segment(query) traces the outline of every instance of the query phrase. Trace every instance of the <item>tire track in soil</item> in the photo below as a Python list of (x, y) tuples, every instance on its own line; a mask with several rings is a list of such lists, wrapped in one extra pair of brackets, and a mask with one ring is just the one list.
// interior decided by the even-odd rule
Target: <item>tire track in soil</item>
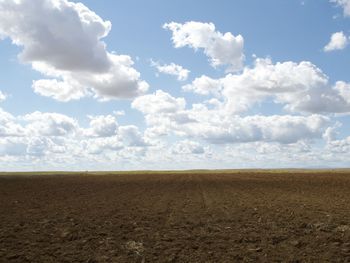
[[(181, 212), (182, 207), (191, 199), (182, 197), (188, 196), (188, 193), (186, 185), (187, 181), (187, 176), (183, 175), (169, 175), (161, 178), (152, 184), (152, 190), (157, 189), (158, 190), (148, 192), (147, 203), (152, 203), (148, 211), (151, 211), (157, 215), (154, 221), (151, 216), (148, 218), (148, 222), (153, 230), (145, 239), (146, 243), (150, 248), (151, 246), (153, 251), (151, 254), (147, 252), (147, 246), (143, 260), (146, 262), (165, 261), (176, 258), (178, 253), (182, 249), (179, 249), (174, 253), (173, 248), (169, 248), (168, 243), (178, 240), (178, 234), (181, 227), (177, 218)], [(140, 200), (140, 206), (146, 200)], [(163, 254), (163, 259), (158, 257)]]
[[(164, 220), (163, 226), (166, 231), (164, 241), (176, 242), (179, 246), (169, 249), (165, 249), (164, 253), (165, 257), (160, 260), (161, 262), (165, 261), (170, 262), (177, 262), (179, 256), (185, 249), (186, 245), (182, 245), (187, 241), (183, 239), (183, 232), (184, 222), (181, 218), (186, 218), (189, 211), (187, 209), (191, 202), (191, 187), (189, 183), (191, 180), (191, 176), (186, 175), (182, 175), (177, 177), (176, 183), (174, 182), (172, 183), (177, 185), (172, 193), (172, 198), (168, 201), (167, 206), (167, 215)], [(173, 194), (176, 193), (176, 195)]]

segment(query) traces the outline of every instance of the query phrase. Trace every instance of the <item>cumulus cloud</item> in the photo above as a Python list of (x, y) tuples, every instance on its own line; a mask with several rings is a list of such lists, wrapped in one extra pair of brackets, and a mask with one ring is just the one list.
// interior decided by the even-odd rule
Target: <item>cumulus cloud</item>
[(343, 8), (344, 17), (345, 16), (350, 16), (350, 0), (330, 0), (330, 2), (334, 3)]
[[(150, 169), (189, 168), (197, 167), (214, 168), (230, 168), (244, 164), (250, 167), (265, 167), (289, 165), (301, 165), (307, 162), (320, 165), (326, 162), (349, 161), (349, 139), (336, 139), (336, 127), (328, 117), (318, 115), (300, 116), (284, 115), (262, 116), (258, 115), (242, 116), (231, 114), (223, 108), (208, 108), (203, 104), (195, 104), (189, 107), (183, 105), (182, 99), (159, 93), (150, 94), (155, 97), (151, 99), (155, 104), (165, 98), (173, 105), (167, 112), (162, 113), (162, 107), (156, 107), (151, 110), (140, 106), (146, 116), (147, 130), (143, 131), (135, 125), (121, 125), (117, 123), (116, 114), (89, 116), (87, 127), (83, 127), (72, 118), (58, 113), (35, 112), (20, 116), (15, 116), (3, 110), (0, 115), (0, 161), (3, 165), (1, 169), (82, 169), (137, 169), (141, 167)], [(318, 148), (319, 142), (323, 137), (326, 143), (326, 149)], [(158, 133), (165, 133), (170, 136), (151, 137)], [(279, 165), (275, 162), (278, 157)], [(39, 119), (44, 120), (39, 124)], [(140, 105), (146, 105), (139, 101)]]
[(7, 97), (5, 94), (0, 91), (0, 102), (5, 101)]
[(149, 126), (146, 131), (149, 137), (154, 138), (161, 136), (165, 136), (169, 134), (173, 127), (175, 131), (178, 122), (182, 124), (187, 123), (194, 122), (195, 120), (191, 118), (186, 110), (186, 102), (184, 98), (176, 98), (165, 92), (158, 89), (155, 93), (142, 96), (135, 99), (132, 103), (132, 108), (136, 109), (141, 112), (145, 115), (146, 122)]
[(35, 93), (42, 95), (42, 96), (51, 97), (56, 100), (60, 101), (65, 102), (72, 100), (76, 100), (81, 98), (87, 95), (87, 90), (77, 82), (73, 82), (69, 83), (69, 80), (63, 81), (59, 81), (56, 79), (43, 79), (39, 80), (33, 81), (32, 87)]
[(87, 127), (83, 127), (74, 118), (58, 113), (39, 112), (39, 111), (19, 116), (14, 116), (0, 108), (0, 160), (5, 157), (22, 158), (33, 158), (32, 161), (37, 160), (54, 160), (61, 163), (65, 159), (65, 163), (72, 161), (90, 160), (90, 158), (95, 158), (94, 163), (98, 160), (106, 160), (112, 156), (118, 155), (119, 157), (127, 151), (133, 152), (135, 148), (140, 148), (134, 154), (144, 154), (145, 150), (153, 144), (150, 138), (146, 138), (144, 132), (134, 125), (119, 125), (116, 118), (124, 112), (114, 112), (113, 114), (92, 116), (87, 116), (89, 122)]
[(327, 144), (327, 149), (332, 152), (339, 153), (349, 153), (350, 149), (350, 136), (347, 137), (343, 139), (338, 139), (329, 140)]
[(335, 84), (333, 89), (337, 92), (346, 103), (350, 104), (350, 84), (343, 81), (337, 81)]
[(155, 67), (158, 71), (160, 73), (176, 76), (178, 81), (183, 81), (187, 80), (188, 76), (190, 72), (189, 70), (184, 68), (181, 66), (174, 63), (168, 64), (163, 64), (163, 65), (156, 61), (151, 60), (151, 66)]
[(43, 136), (65, 136), (74, 133), (78, 130), (79, 125), (78, 125), (77, 121), (72, 118), (62, 114), (54, 113), (44, 113), (37, 111), (30, 114), (25, 115), (21, 118), (28, 123), (25, 127), (26, 133), (38, 135)]
[(110, 137), (108, 137), (91, 139), (83, 140), (81, 143), (83, 147), (84, 152), (88, 153), (89, 154), (100, 155), (107, 151), (118, 151), (122, 150), (124, 146), (122, 141), (118, 137), (114, 136)]
[(171, 153), (176, 154), (184, 154), (189, 155), (196, 154), (196, 155), (205, 153), (205, 149), (204, 148), (200, 143), (194, 141), (186, 140), (185, 140), (177, 142), (173, 147), (172, 146)]
[(88, 116), (90, 120), (90, 126), (85, 132), (87, 136), (98, 137), (109, 137), (115, 135), (117, 131), (118, 125), (116, 117), (112, 115), (100, 115), (98, 116)]
[(33, 156), (37, 156), (39, 157), (45, 155), (45, 154), (48, 149), (49, 143), (49, 139), (48, 139), (45, 137), (33, 137), (31, 138), (30, 138), (27, 145), (26, 152), (27, 154)]
[(324, 168), (325, 166), (330, 164), (330, 159), (327, 155), (327, 150), (325, 150), (321, 147), (316, 146), (304, 141), (298, 141), (300, 142), (289, 144), (282, 144), (271, 142), (256, 142), (241, 144), (230, 145), (225, 148), (227, 156), (227, 161), (231, 160), (239, 160), (243, 167), (255, 167), (260, 168), (281, 167), (288, 168), (292, 167), (313, 168)]
[(172, 40), (175, 48), (179, 48), (187, 46), (196, 50), (199, 49), (203, 49), (205, 55), (209, 57), (210, 62), (213, 67), (216, 67), (222, 65), (228, 65), (228, 71), (236, 71), (241, 69), (244, 61), (244, 56), (243, 52), (244, 40), (241, 35), (234, 36), (232, 33), (228, 32), (224, 34), (220, 32), (216, 31), (215, 25), (212, 23), (204, 23), (191, 21), (183, 24), (173, 22), (164, 24), (163, 28), (172, 31)]
[[(147, 140), (146, 140), (144, 135), (137, 126), (131, 125), (120, 126), (112, 125), (111, 115), (107, 115), (110, 117), (104, 116), (97, 116), (99, 123), (103, 120), (110, 119), (110, 124), (108, 125), (105, 124), (104, 127), (114, 127), (108, 133), (100, 131), (101, 132), (94, 137), (91, 137), (91, 133), (90, 133), (93, 129), (90, 122), (90, 128), (85, 133), (88, 137), (81, 140), (81, 144), (84, 151), (82, 154), (88, 153), (93, 155), (107, 157), (103, 154), (109, 153), (120, 154), (126, 154), (123, 151), (127, 149), (131, 153), (134, 148), (146, 148), (152, 144)], [(94, 120), (97, 120), (95, 116)], [(113, 123), (116, 124), (115, 120)]]
[(146, 92), (148, 88), (148, 84), (140, 79), (140, 73), (133, 68), (133, 62), (130, 56), (113, 54), (107, 51), (106, 46), (102, 39), (107, 36), (111, 28), (111, 23), (104, 20), (81, 3), (75, 3), (64, 0), (37, 0), (34, 5), (30, 0), (11, 1), (0, 1), (0, 36), (10, 38), (14, 44), (23, 48), (19, 56), (20, 61), (31, 64), (33, 68), (50, 78), (33, 82), (33, 88), (36, 93), (62, 101), (77, 99), (89, 95), (91, 91), (98, 98), (129, 98), (137, 96)]
[(17, 136), (21, 136), (24, 132), (25, 131), (23, 127), (19, 124), (14, 116), (0, 108), (0, 137)]
[(11, 156), (18, 156), (22, 155), (26, 152), (27, 146), (23, 140), (19, 138), (1, 138), (0, 136), (0, 156), (6, 156), (4, 155)]
[(217, 97), (219, 97), (222, 89), (222, 85), (220, 80), (210, 78), (210, 77), (203, 75), (202, 76), (197, 78), (190, 84), (184, 85), (182, 88), (183, 90), (189, 92), (193, 92), (202, 95), (213, 95)]
[(143, 137), (137, 126), (133, 125), (126, 125), (128, 126), (123, 126), (119, 127), (118, 132), (118, 134), (123, 142), (127, 145), (130, 146), (140, 147), (147, 146), (148, 144)]
[(348, 37), (341, 31), (339, 32), (333, 33), (329, 42), (324, 48), (324, 52), (328, 52), (336, 50), (341, 50), (345, 48), (348, 45), (349, 41)]
[(183, 86), (184, 91), (191, 91), (203, 95), (214, 94), (221, 102), (221, 107), (226, 107), (227, 111), (235, 113), (245, 112), (257, 103), (265, 100), (271, 97), (277, 103), (283, 104), (285, 109), (292, 112), (309, 113), (350, 113), (349, 93), (350, 85), (344, 82), (338, 82), (332, 86), (329, 82), (328, 77), (318, 68), (310, 62), (304, 61), (297, 63), (291, 61), (274, 63), (269, 59), (263, 59), (257, 58), (253, 67), (246, 67), (241, 74), (229, 74), (224, 77), (219, 79), (215, 79), (205, 76), (198, 77), (190, 84)]
[[(231, 72), (220, 78), (213, 78), (203, 75), (182, 87), (184, 91), (202, 95), (203, 101), (192, 104), (187, 103), (184, 97), (176, 97), (162, 90), (145, 95), (148, 85), (134, 68), (131, 57), (108, 52), (103, 40), (111, 29), (111, 23), (104, 20), (81, 3), (75, 3), (64, 0), (37, 0), (35, 4), (28, 0), (0, 0), (0, 38), (9, 38), (22, 49), (18, 57), (21, 62), (31, 64), (32, 68), (43, 74), (45, 78), (33, 81), (32, 87), (36, 93), (61, 101), (65, 101), (90, 96), (103, 100), (113, 98), (135, 98), (130, 106), (145, 115), (146, 128), (118, 123), (118, 113), (87, 116), (87, 123), (84, 127), (75, 119), (63, 114), (37, 111), (18, 117), (0, 109), (0, 162), (7, 164), (8, 160), (25, 160), (32, 164), (39, 161), (66, 165), (71, 162), (80, 163), (75, 167), (118, 168), (130, 163), (131, 168), (138, 168), (147, 164), (154, 164), (178, 168), (180, 163), (189, 163), (194, 160), (201, 160), (200, 167), (215, 163), (222, 167), (231, 167), (233, 159), (248, 165), (276, 164), (276, 158), (289, 164), (336, 159), (337, 153), (349, 161), (350, 138), (337, 139), (338, 124), (333, 116), (338, 113), (350, 114), (350, 84), (343, 81), (330, 83), (329, 78), (316, 66), (309, 61), (294, 62), (290, 61), (273, 63), (270, 59), (257, 58), (252, 66), (243, 67), (244, 57), (243, 51), (244, 41), (242, 36), (218, 32), (213, 23), (188, 22), (183, 24), (172, 22), (162, 26), (172, 32), (172, 39), (175, 49), (186, 46), (196, 50), (201, 49), (214, 67), (226, 65)], [(280, 105), (287, 111), (286, 115), (249, 115), (251, 108), (267, 100)], [(173, 75), (181, 82), (188, 78), (190, 71), (175, 63), (163, 64), (152, 61), (152, 65), (161, 73)], [(344, 48), (349, 42), (342, 31), (342, 37), (333, 37), (324, 51)], [(323, 139), (326, 145), (325, 149), (319, 149)], [(345, 1), (334, 1), (338, 4), (345, 7)], [(0, 101), (6, 98), (0, 91)]]
[[(321, 138), (324, 131), (330, 124), (330, 119), (320, 115), (300, 116), (282, 115), (264, 116), (256, 115), (243, 117), (232, 113), (225, 107), (210, 109), (203, 104), (195, 104), (189, 109), (185, 109), (185, 102), (183, 98), (176, 98), (166, 93), (158, 91), (154, 94), (142, 96), (135, 99), (132, 106), (142, 112), (145, 116), (147, 124), (151, 127), (155, 127), (163, 133), (172, 133), (179, 136), (204, 140), (210, 143), (216, 144), (237, 143), (259, 141), (287, 143), (291, 143), (307, 139)], [(162, 107), (158, 107), (159, 103), (164, 103), (164, 97), (171, 106), (167, 106), (169, 110), (165, 113)]]
[[(58, 113), (47, 113), (35, 112), (22, 116), (14, 116), (0, 109), (0, 156), (41, 156), (48, 152), (57, 152), (61, 146), (59, 141), (66, 140), (67, 136), (73, 136), (78, 128), (78, 125), (76, 121), (69, 117)], [(60, 139), (54, 139), (54, 142), (52, 138), (62, 138)]]
[(149, 114), (168, 113), (172, 113), (180, 111), (185, 109), (186, 103), (185, 98), (174, 98), (169, 94), (161, 90), (157, 90), (154, 94), (145, 95), (135, 99), (132, 103), (132, 107), (144, 113)]
[[(220, 144), (241, 143), (258, 141), (273, 142), (278, 142), (284, 144), (294, 143), (303, 140), (321, 138), (323, 131), (328, 127), (330, 123), (329, 119), (319, 115), (312, 115), (307, 117), (303, 116), (278, 115), (264, 116), (257, 115), (247, 117), (233, 116), (230, 118), (221, 117), (216, 120), (212, 121), (208, 119), (189, 124), (179, 129), (180, 135), (183, 131), (189, 136), (195, 138), (201, 138), (213, 144)], [(215, 114), (211, 114), (212, 119)]]

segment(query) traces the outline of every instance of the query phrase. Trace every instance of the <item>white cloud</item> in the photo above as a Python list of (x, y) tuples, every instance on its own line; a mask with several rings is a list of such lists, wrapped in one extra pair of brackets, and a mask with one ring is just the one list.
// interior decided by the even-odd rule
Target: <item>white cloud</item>
[[(88, 116), (88, 124), (82, 126), (73, 118), (59, 113), (35, 112), (16, 117), (0, 108), (0, 161), (6, 168), (13, 162), (15, 168), (19, 164), (37, 168), (42, 162), (49, 167), (111, 169), (134, 168), (193, 168), (196, 161), (199, 167), (232, 168), (234, 161), (251, 166), (276, 165), (276, 158), (283, 165), (301, 165), (307, 162), (321, 165), (327, 161), (343, 160), (348, 163), (350, 148), (350, 138), (337, 139), (338, 125), (334, 113), (350, 113), (350, 84), (342, 81), (331, 84), (327, 75), (309, 61), (295, 62), (290, 61), (273, 63), (270, 59), (257, 58), (253, 66), (243, 68), (243, 36), (217, 32), (213, 24), (194, 22), (165, 24), (164, 28), (171, 30), (173, 43), (176, 48), (188, 46), (196, 50), (201, 48), (213, 67), (228, 65), (228, 71), (236, 72), (216, 79), (203, 75), (197, 78), (191, 83), (182, 87), (186, 91), (206, 96), (201, 103), (188, 104), (185, 99), (160, 90), (146, 95), (148, 84), (140, 79), (140, 73), (133, 68), (133, 60), (128, 56), (108, 52), (103, 40), (112, 28), (110, 22), (102, 19), (82, 4), (59, 0), (37, 0), (34, 6), (29, 0), (0, 0), (0, 38), (8, 37), (18, 46), (23, 48), (18, 58), (23, 62), (31, 64), (33, 68), (45, 75), (44, 79), (33, 81), (32, 87), (36, 93), (64, 102), (90, 95), (101, 100), (113, 98), (128, 98), (139, 96), (133, 100), (131, 106), (145, 115), (146, 129), (133, 125), (122, 125), (118, 123), (118, 113), (104, 115)], [(289, 113), (285, 115), (249, 115), (254, 106), (267, 101), (271, 101), (282, 106)], [(189, 70), (173, 63), (164, 65), (154, 61), (153, 65), (161, 73), (173, 75), (181, 81), (188, 79)], [(336, 38), (330, 49), (343, 46)], [(6, 98), (0, 91), (0, 101)]]
[[(191, 109), (185, 109), (185, 102), (183, 98), (174, 98), (169, 94), (159, 91), (155, 94), (142, 96), (135, 99), (132, 106), (145, 114), (146, 123), (152, 128), (154, 127), (158, 129), (163, 133), (172, 133), (179, 136), (204, 140), (210, 143), (217, 144), (235, 143), (259, 141), (287, 143), (293, 143), (300, 140), (321, 138), (324, 131), (330, 124), (329, 118), (320, 115), (300, 116), (283, 115), (265, 116), (259, 116), (261, 115), (242, 117), (229, 112), (225, 106), (219, 108), (209, 109), (203, 104), (194, 104)], [(167, 112), (162, 111), (164, 107), (157, 107), (161, 103), (165, 103), (164, 100), (171, 102), (171, 106)], [(181, 101), (180, 106), (177, 102)]]
[(128, 126), (123, 126), (119, 127), (118, 132), (118, 134), (123, 142), (126, 144), (124, 145), (139, 147), (147, 146), (148, 145), (144, 139), (138, 127), (134, 125), (126, 125)]
[(189, 117), (188, 113), (185, 109), (186, 105), (186, 102), (184, 98), (175, 98), (169, 94), (161, 90), (157, 90), (154, 94), (150, 94), (138, 97), (132, 103), (132, 108), (136, 109), (141, 112), (145, 115), (146, 122), (149, 126), (145, 132), (149, 137), (155, 139), (160, 136), (168, 136), (173, 127), (174, 131), (179, 123), (183, 124), (195, 121)]
[[(321, 147), (318, 147), (304, 141), (299, 141), (298, 143), (286, 144), (259, 142), (231, 145), (226, 147), (226, 162), (234, 160), (235, 165), (243, 163), (239, 166), (250, 168), (254, 167), (261, 168), (279, 167), (286, 168), (294, 167), (297, 168), (324, 168), (328, 165), (332, 166), (332, 161), (333, 157), (330, 157), (327, 150)], [(339, 159), (340, 155), (333, 160)]]
[[(149, 142), (147, 142), (143, 134), (137, 126), (131, 125), (124, 126), (115, 126), (111, 129), (109, 133), (102, 134), (100, 133), (98, 137), (91, 137), (91, 133), (86, 133), (89, 137), (82, 140), (80, 144), (82, 145), (83, 150), (82, 154), (92, 154), (96, 156), (101, 156), (104, 158), (109, 158), (107, 154), (115, 154), (120, 155), (127, 154), (123, 151), (126, 150), (130, 152), (129, 154), (133, 152), (135, 148), (146, 148), (151, 145)], [(111, 114), (106, 116), (98, 116), (98, 121), (100, 122), (110, 118)], [(91, 127), (86, 131), (91, 131)], [(97, 120), (96, 118), (93, 120)]]
[(339, 32), (333, 33), (329, 42), (324, 48), (324, 52), (328, 52), (336, 50), (341, 50), (345, 48), (348, 45), (349, 41), (347, 36), (341, 31)]
[[(3, 111), (1, 115), (0, 130), (9, 130), (8, 134), (0, 133), (0, 160), (3, 170), (48, 170), (52, 169), (81, 170), (81, 168), (98, 170), (133, 169), (172, 169), (206, 168), (263, 167), (303, 166), (308, 163), (318, 166), (329, 164), (339, 165), (348, 163), (350, 144), (348, 138), (336, 140), (337, 124), (333, 126), (330, 119), (321, 115), (299, 116), (284, 115), (278, 116), (242, 116), (230, 114), (223, 108), (208, 109), (204, 104), (195, 104), (187, 109), (180, 105), (162, 114), (162, 108), (155, 108), (145, 113), (148, 127), (144, 133), (139, 127), (131, 125), (122, 126), (118, 125), (115, 132), (116, 114), (110, 115), (90, 116), (90, 124), (86, 127), (82, 127), (71, 117), (56, 113), (41, 113), (36, 112), (22, 116), (15, 116)], [(175, 104), (183, 99), (173, 97), (169, 94), (159, 96), (155, 92), (153, 101), (167, 99)], [(106, 132), (95, 130), (96, 126), (106, 127)], [(163, 132), (169, 136), (151, 137)], [(323, 137), (327, 147), (321, 148)], [(183, 121), (186, 117), (192, 121)], [(41, 126), (37, 123), (43, 119)], [(13, 127), (19, 127), (18, 131)]]
[[(140, 131), (137, 126), (129, 125), (120, 126), (117, 122), (116, 117), (122, 115), (124, 112), (115, 112), (109, 115), (87, 116), (90, 121), (87, 127), (83, 127), (74, 119), (63, 114), (42, 112), (38, 111), (21, 116), (14, 116), (0, 108), (0, 161), (5, 158), (23, 158), (19, 161), (31, 160), (32, 164), (39, 160), (43, 162), (48, 161), (52, 165), (57, 165), (58, 163), (65, 165), (69, 162), (90, 161), (94, 163), (108, 160), (111, 158), (118, 158), (122, 160), (124, 156), (129, 155), (134, 152), (136, 158), (138, 154), (145, 154), (147, 148), (152, 146), (153, 142), (151, 138), (146, 138), (143, 131)], [(133, 150), (137, 148), (140, 150)]]
[(204, 76), (197, 78), (190, 84), (183, 87), (184, 90), (194, 92), (203, 95), (214, 94), (217, 98), (221, 100), (221, 107), (225, 107), (228, 112), (237, 113), (245, 112), (257, 103), (261, 102), (271, 97), (277, 103), (283, 104), (285, 109), (292, 112), (309, 113), (350, 113), (350, 108), (349, 97), (350, 85), (344, 82), (339, 82), (332, 86), (329, 83), (328, 77), (318, 68), (310, 62), (304, 61), (297, 63), (289, 61), (273, 64), (270, 59), (261, 59), (257, 58), (252, 68), (246, 67), (241, 74), (229, 74), (222, 78), (218, 79), (214, 79)]
[(22, 139), (18, 138), (1, 138), (0, 136), (0, 156), (19, 156), (26, 152), (27, 146), (23, 141)]
[(54, 113), (44, 113), (37, 111), (30, 114), (23, 116), (22, 119), (29, 123), (25, 127), (26, 133), (31, 135), (50, 136), (65, 136), (77, 132), (79, 127), (77, 122), (72, 118), (62, 114)]
[(347, 103), (350, 104), (350, 84), (343, 81), (337, 81), (333, 88), (333, 90), (337, 92), (342, 99)]
[(0, 91), (0, 102), (5, 101), (7, 97), (5, 94)]
[(163, 65), (158, 62), (152, 60), (151, 62), (151, 66), (155, 67), (158, 71), (160, 73), (162, 73), (172, 75), (177, 77), (177, 80), (182, 81), (188, 80), (187, 79), (190, 72), (189, 70), (184, 68), (181, 66), (174, 63), (169, 64), (165, 64)]
[(186, 140), (185, 140), (177, 142), (173, 147), (172, 146), (171, 153), (176, 154), (183, 154), (190, 155), (195, 154), (195, 155), (199, 154), (203, 154), (205, 153), (205, 149), (204, 148), (200, 143), (194, 141)]
[(116, 135), (118, 126), (117, 120), (115, 116), (111, 115), (101, 115), (97, 116), (88, 116), (90, 120), (90, 127), (85, 132), (87, 136), (98, 137), (109, 137), (115, 135)]
[(28, 155), (37, 156), (39, 157), (45, 155), (46, 152), (49, 146), (49, 140), (45, 137), (31, 137), (27, 145), (26, 152)]
[(335, 122), (337, 123), (333, 126), (332, 127), (328, 127), (325, 131), (323, 135), (324, 140), (328, 143), (332, 141), (335, 141), (338, 134), (339, 134), (338, 129), (342, 126), (340, 122)]
[(350, 0), (330, 0), (330, 2), (335, 3), (339, 6), (343, 8), (344, 17), (345, 16), (350, 16)]
[(33, 82), (33, 89), (38, 93), (62, 101), (77, 99), (89, 95), (91, 90), (99, 98), (103, 99), (114, 98), (129, 98), (137, 96), (146, 92), (148, 88), (148, 84), (140, 79), (140, 73), (133, 68), (133, 60), (128, 56), (109, 53), (106, 49), (106, 45), (102, 40), (111, 31), (111, 23), (104, 20), (81, 3), (75, 3), (64, 0), (39, 0), (34, 4), (30, 0), (11, 1), (0, 1), (0, 34), (1, 38), (9, 37), (15, 45), (23, 47), (22, 51), (19, 55), (19, 59), (25, 63), (31, 63), (34, 69), (49, 77), (53, 77), (56, 79), (46, 79)]
[(91, 154), (97, 155), (101, 155), (107, 151), (118, 151), (122, 150), (124, 146), (122, 141), (117, 136), (113, 136), (111, 137), (107, 137), (84, 140), (81, 142), (84, 151), (82, 154), (86, 153)]
[(32, 87), (36, 93), (40, 94), (40, 95), (54, 98), (56, 100), (66, 102), (66, 101), (79, 99), (87, 95), (87, 90), (77, 82), (73, 83), (69, 83), (69, 81), (57, 81), (57, 79), (40, 79), (42, 80), (33, 81)]
[(347, 155), (350, 151), (350, 136), (347, 137), (343, 139), (337, 140), (336, 139), (328, 141), (327, 148), (330, 151), (336, 153), (347, 153)]
[(144, 113), (148, 114), (169, 113), (173, 113), (185, 109), (186, 103), (184, 98), (174, 98), (169, 94), (161, 90), (157, 90), (154, 94), (145, 95), (135, 99), (132, 103), (132, 107)]
[(222, 65), (229, 65), (228, 71), (236, 71), (241, 69), (243, 64), (244, 58), (243, 50), (244, 40), (241, 35), (234, 36), (229, 32), (223, 34), (217, 31), (216, 31), (214, 23), (204, 23), (191, 21), (183, 24), (173, 22), (164, 24), (162, 28), (172, 30), (172, 38), (175, 49), (188, 46), (196, 50), (200, 48), (204, 50), (205, 55), (209, 57), (211, 65), (215, 67)]
[(18, 124), (16, 119), (14, 116), (0, 108), (0, 137), (19, 136), (21, 136), (24, 132), (25, 131), (23, 127), (19, 124)]
[(222, 85), (220, 80), (210, 78), (210, 77), (203, 75), (202, 76), (197, 78), (190, 84), (188, 84), (182, 87), (184, 91), (191, 92), (189, 91), (202, 95), (213, 95), (217, 97), (219, 97), (222, 89)]
[[(195, 138), (200, 138), (214, 144), (224, 144), (260, 141), (271, 142), (277, 142), (285, 144), (294, 143), (300, 140), (321, 138), (323, 132), (330, 124), (329, 119), (318, 115), (312, 115), (307, 117), (301, 116), (280, 115), (264, 116), (257, 115), (245, 117), (233, 116), (229, 118), (224, 116), (216, 117), (218, 119), (210, 120), (205, 118), (189, 124), (179, 127), (179, 133), (186, 133), (186, 135)], [(215, 113), (208, 113), (211, 118), (215, 118)]]

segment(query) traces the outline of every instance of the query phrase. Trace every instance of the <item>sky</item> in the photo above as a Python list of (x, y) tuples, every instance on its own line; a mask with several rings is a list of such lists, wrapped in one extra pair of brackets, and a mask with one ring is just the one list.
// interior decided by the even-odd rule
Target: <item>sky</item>
[(0, 0), (0, 171), (52, 170), (128, 170), (266, 168), (331, 168), (350, 167), (350, 0), (294, 0), (286, 1), (274, 0), (170, 1), (152, 0), (144, 1), (94, 0), (78, 1), (56, 0)]

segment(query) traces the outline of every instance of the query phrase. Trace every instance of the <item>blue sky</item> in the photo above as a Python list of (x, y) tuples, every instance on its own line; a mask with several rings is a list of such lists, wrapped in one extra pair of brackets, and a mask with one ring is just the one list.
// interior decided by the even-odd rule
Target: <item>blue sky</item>
[(350, 0), (306, 1), (246, 1), (178, 1), (93, 1), (35, 0), (35, 5), (29, 0), (0, 0), (0, 170), (81, 170), (170, 169), (272, 167), (348, 167), (350, 162), (349, 114), (350, 110), (349, 46), (350, 38)]

